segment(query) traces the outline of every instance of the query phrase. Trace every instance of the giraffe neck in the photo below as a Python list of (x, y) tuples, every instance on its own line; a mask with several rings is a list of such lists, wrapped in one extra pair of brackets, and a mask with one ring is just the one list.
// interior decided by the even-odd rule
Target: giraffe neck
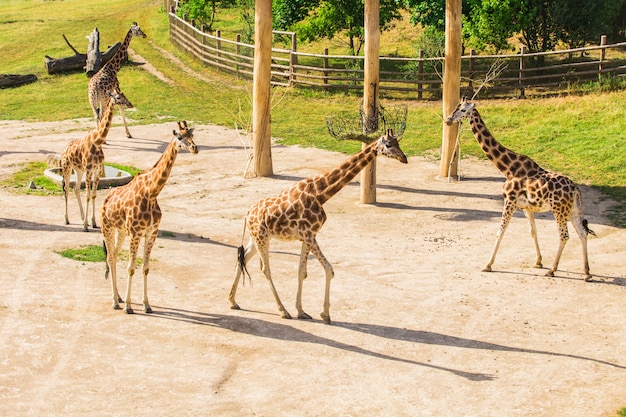
[(164, 187), (168, 179), (180, 148), (179, 147), (176, 138), (173, 138), (160, 158), (151, 169), (142, 174), (147, 177), (146, 183), (149, 194), (155, 198), (157, 197)]
[(469, 117), (471, 129), (477, 141), (485, 154), (500, 171), (508, 178), (522, 177), (527, 176), (529, 172), (533, 173), (545, 171), (541, 167), (528, 157), (510, 150), (498, 142), (490, 133), (482, 119), (478, 111), (474, 108)]
[(312, 184), (318, 200), (322, 204), (331, 198), (353, 179), (357, 174), (365, 168), (368, 164), (374, 160), (377, 154), (376, 146), (378, 141), (375, 141), (356, 154), (352, 156), (336, 168), (327, 173), (317, 177), (312, 180)]
[(129, 45), (132, 38), (132, 33), (130, 29), (126, 35), (124, 40), (112, 58), (107, 62), (106, 66), (116, 73), (120, 68), (126, 54)]
[(107, 135), (110, 128), (113, 116), (113, 112), (115, 105), (115, 100), (112, 98), (110, 98), (105, 109), (104, 115), (99, 124), (95, 132), (96, 134), (94, 138), (93, 143), (99, 146), (103, 144), (106, 140)]

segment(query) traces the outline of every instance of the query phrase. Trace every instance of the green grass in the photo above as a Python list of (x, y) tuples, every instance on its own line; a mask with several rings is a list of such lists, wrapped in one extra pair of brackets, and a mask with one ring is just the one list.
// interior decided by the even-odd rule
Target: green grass
[[(55, 252), (59, 254), (59, 255), (72, 260), (83, 262), (106, 262), (106, 258), (103, 247), (102, 245), (87, 245), (76, 248), (71, 248)], [(117, 256), (120, 261), (129, 261), (129, 251), (122, 249)], [(138, 266), (142, 264), (143, 258), (137, 256), (136, 265)], [(154, 259), (150, 258), (151, 263), (155, 261)]]
[[(30, 195), (48, 196), (51, 195), (61, 195), (63, 192), (62, 187), (49, 178), (44, 175), (44, 172), (47, 167), (46, 162), (29, 162), (11, 176), (0, 181), (0, 186), (9, 188), (18, 193)], [(111, 166), (129, 173), (134, 176), (142, 170), (132, 166), (121, 165), (107, 162), (105, 165)], [(32, 181), (37, 188), (30, 188), (29, 186)]]
[(626, 417), (626, 407), (625, 407), (621, 409), (620, 409), (617, 414), (618, 417)]
[[(44, 176), (43, 173), (46, 168), (46, 162), (31, 162), (26, 164), (13, 175), (0, 181), (0, 186), (13, 189), (15, 192), (30, 195), (38, 195), (42, 196), (53, 195), (60, 195), (62, 192), (62, 188), (49, 178)], [(32, 189), (28, 186), (32, 181), (37, 188)]]
[[(250, 123), (251, 83), (233, 78), (205, 67), (169, 44), (168, 19), (160, 0), (84, 0), (44, 2), (37, 0), (4, 0), (0, 5), (0, 73), (35, 73), (40, 81), (22, 87), (0, 90), (0, 118), (6, 120), (51, 121), (93, 116), (87, 98), (87, 77), (81, 72), (57, 75), (46, 75), (43, 64), (44, 56), (63, 57), (72, 54), (62, 37), (64, 33), (79, 51), (86, 52), (87, 36), (96, 26), (101, 33), (101, 50), (122, 39), (133, 21), (137, 21), (148, 35), (148, 39), (134, 39), (130, 46), (176, 84), (170, 87), (136, 65), (124, 65), (118, 74), (121, 88), (137, 108), (131, 117), (138, 123), (159, 123), (183, 119), (197, 123), (209, 123), (231, 127), (238, 123)], [(589, 85), (588, 94), (538, 99), (479, 101), (478, 107), (492, 134), (504, 145), (515, 151), (529, 155), (544, 167), (566, 174), (579, 183), (593, 185), (621, 203), (612, 215), (615, 224), (626, 228), (626, 143), (626, 90), (607, 92), (601, 84), (597, 89)], [(356, 115), (361, 101), (360, 93), (329, 93), (304, 89), (274, 88), (271, 134), (282, 144), (319, 147), (353, 154), (361, 147), (359, 143), (335, 140), (327, 133), (325, 116), (350, 111)], [(437, 156), (441, 145), (441, 102), (406, 99), (408, 107), (407, 128), (401, 145), (408, 155)], [(409, 28), (401, 27), (402, 35), (388, 37), (383, 46), (391, 52), (405, 54), (412, 39)], [(466, 124), (463, 128), (461, 155), (483, 156)], [(188, 75), (162, 55), (160, 49), (165, 49), (208, 80), (202, 80)], [(233, 31), (232, 17), (223, 16), (224, 33)], [(298, 45), (299, 50), (324, 49), (322, 44)], [(384, 106), (399, 102), (381, 97)], [(219, 20), (213, 28), (221, 29)], [(395, 39), (403, 40), (394, 46)]]

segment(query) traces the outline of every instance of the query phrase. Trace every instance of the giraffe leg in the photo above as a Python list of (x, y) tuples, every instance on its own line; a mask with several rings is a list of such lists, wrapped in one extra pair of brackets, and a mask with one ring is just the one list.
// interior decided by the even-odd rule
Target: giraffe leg
[(271, 273), (269, 263), (269, 247), (266, 242), (262, 247), (257, 246), (257, 250), (261, 258), (261, 268), (269, 284), (272, 293), (275, 299), (278, 310), (281, 312), (281, 317), (287, 319), (291, 319), (292, 317), (285, 308), (280, 299), (271, 277)]
[[(243, 272), (238, 258), (236, 268), (234, 281), (228, 298), (231, 310), (232, 309), (240, 310), (240, 306), (236, 303), (235, 298), (239, 280)], [(249, 261), (256, 252), (256, 246), (251, 238), (244, 250), (244, 258), (243, 265), (245, 268)]]
[(482, 271), (485, 272), (492, 272), (491, 266), (493, 265), (499, 246), (513, 214), (516, 209), (516, 204), (507, 200), (505, 203), (505, 207), (502, 214), (502, 218), (500, 226), (497, 233), (496, 240), (490, 259), (488, 263)]
[(574, 224), (577, 233), (581, 241), (583, 260), (583, 265), (585, 278), (583, 279), (587, 282), (591, 281), (592, 277), (589, 266), (587, 244), (587, 232), (582, 225), (582, 221), (580, 225), (582, 230), (579, 230), (579, 226), (576, 224)]
[(534, 241), (536, 252), (536, 262), (534, 266), (536, 268), (543, 268), (542, 261), (542, 257), (539, 246), (538, 241), (535, 221), (534, 212), (527, 210), (523, 210), (524, 213), (528, 220), (530, 228), (530, 234)]
[(65, 205), (65, 224), (67, 225), (69, 224), (68, 207), (68, 199), (69, 191), (70, 179), (72, 168), (66, 164), (67, 163), (62, 162), (63, 189)]
[(136, 267), (136, 261), (137, 253), (140, 242), (140, 236), (130, 234), (129, 262), (127, 267), (128, 275), (128, 280), (125, 301), (125, 305), (124, 312), (128, 314), (133, 314), (134, 312), (132, 308), (131, 291), (132, 281)]
[(85, 214), (80, 196), (80, 191), (83, 175), (83, 171), (78, 171), (80, 170), (75, 169), (76, 175), (76, 181), (74, 187), (74, 191), (79, 207), (81, 215), (81, 220), (85, 220)]
[(92, 208), (92, 213), (91, 224), (94, 229), (96, 229), (97, 228), (95, 211), (95, 203), (97, 191), (98, 190), (100, 173), (99, 170), (94, 174), (91, 186), (91, 192), (90, 196)]
[(557, 251), (553, 266), (546, 274), (546, 276), (553, 277), (557, 269), (560, 259), (563, 250), (569, 238), (567, 223), (567, 218), (562, 215), (558, 215), (555, 213), (557, 223), (560, 237), (559, 247)]
[(325, 292), (323, 308), (323, 312), (321, 314), (322, 318), (326, 324), (331, 324), (331, 320), (329, 312), (330, 304), (330, 287), (331, 281), (334, 276), (334, 272), (332, 266), (323, 254), (315, 238), (313, 240), (310, 244), (311, 251), (316, 257), (324, 269), (326, 275), (325, 288)]
[(113, 302), (111, 307), (114, 309), (120, 309), (119, 304), (122, 300), (117, 289), (117, 273), (116, 275), (117, 256), (120, 245), (115, 242), (119, 239), (119, 232), (107, 226), (105, 220), (102, 230), (106, 254), (106, 260), (105, 279), (107, 278), (110, 270), (111, 275), (112, 295)]
[(296, 300), (296, 308), (298, 312), (298, 319), (312, 319), (312, 317), (303, 310), (302, 305), (302, 289), (304, 280), (307, 278), (307, 269), (308, 255), (310, 251), (310, 245), (306, 242), (303, 241), (301, 251), (299, 267), (298, 278), (298, 286)]
[(158, 227), (152, 234), (146, 235), (144, 243), (143, 273), (143, 300), (144, 312), (148, 314), (153, 312), (149, 304), (147, 292), (147, 288), (149, 268), (149, 262), (151, 251), (156, 240), (158, 233)]
[[(88, 232), (88, 216), (92, 190), (93, 186), (93, 182), (91, 176), (88, 171), (85, 176), (85, 198), (86, 202), (85, 207), (85, 214), (83, 220), (83, 231)], [(93, 210), (92, 213), (93, 215)]]
[(128, 129), (127, 124), (124, 113), (123, 108), (121, 105), (118, 105), (119, 111), (120, 109), (120, 114), (123, 122), (127, 138), (132, 138), (132, 136)]

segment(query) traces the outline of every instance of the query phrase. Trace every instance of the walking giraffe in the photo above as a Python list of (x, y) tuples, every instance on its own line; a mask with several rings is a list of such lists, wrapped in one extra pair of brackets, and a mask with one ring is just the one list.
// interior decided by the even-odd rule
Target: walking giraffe
[[(126, 57), (128, 47), (132, 38), (135, 37), (147, 38), (145, 34), (135, 21), (127, 33), (124, 40), (121, 45), (110, 60), (95, 74), (91, 78), (88, 85), (88, 95), (90, 104), (94, 113), (94, 117), (97, 126), (102, 116), (101, 110), (107, 98), (107, 92), (111, 92), (113, 89), (120, 91), (117, 75), (123, 61)], [(127, 138), (132, 137), (129, 131), (122, 107), (119, 107)]]
[(130, 240), (128, 271), (128, 279), (124, 311), (129, 314), (133, 313), (131, 302), (131, 291), (132, 279), (135, 271), (137, 252), (141, 239), (144, 238), (143, 264), (143, 306), (146, 313), (152, 313), (147, 294), (147, 281), (149, 270), (150, 254), (158, 234), (158, 229), (162, 215), (157, 198), (167, 182), (178, 153), (181, 148), (188, 150), (195, 155), (199, 151), (193, 140), (193, 129), (188, 129), (187, 122), (178, 122), (179, 132), (173, 131), (173, 137), (161, 157), (152, 168), (136, 175), (128, 184), (111, 190), (105, 199), (101, 211), (101, 225), (106, 256), (105, 280), (111, 271), (113, 309), (120, 309), (119, 304), (122, 300), (117, 289), (116, 261), (118, 253), (127, 235)]
[(531, 235), (534, 240), (537, 257), (535, 267), (542, 268), (542, 259), (537, 238), (534, 213), (552, 211), (556, 220), (560, 237), (560, 242), (552, 268), (545, 274), (552, 277), (557, 269), (562, 252), (569, 237), (567, 222), (571, 221), (581, 241), (584, 268), (585, 281), (591, 280), (587, 251), (587, 234), (596, 234), (588, 228), (587, 221), (584, 217), (581, 191), (568, 177), (543, 169), (529, 157), (514, 152), (501, 145), (490, 133), (474, 105), (464, 96), (457, 107), (445, 120), (448, 125), (466, 118), (469, 119), (472, 132), (485, 154), (505, 176), (506, 180), (503, 186), (504, 204), (501, 223), (497, 233), (496, 242), (488, 263), (483, 271), (490, 272), (503, 236), (514, 213), (519, 208), (523, 211), (529, 222)]
[(282, 304), (272, 281), (269, 260), (269, 244), (272, 237), (284, 240), (300, 240), (302, 243), (298, 276), (298, 285), (296, 301), (296, 307), (299, 319), (311, 319), (309, 315), (303, 311), (301, 298), (303, 282), (307, 276), (307, 265), (308, 255), (311, 251), (325, 270), (326, 280), (323, 310), (321, 317), (326, 323), (330, 324), (329, 306), (330, 282), (334, 275), (333, 268), (322, 252), (316, 240), (316, 235), (323, 225), (327, 217), (322, 205), (338, 192), (379, 154), (407, 163), (407, 159), (399, 146), (398, 140), (390, 129), (385, 134), (334, 169), (325, 174), (302, 180), (279, 195), (263, 199), (252, 205), (247, 214), (244, 225), (249, 230), (250, 238), (246, 247), (241, 246), (238, 250), (238, 262), (233, 285), (228, 298), (232, 309), (240, 309), (235, 299), (238, 282), (250, 259), (258, 250), (261, 260), (261, 269), (267, 279), (278, 308), (284, 318), (291, 319), (290, 315)]
[[(103, 116), (97, 128), (90, 130), (84, 138), (71, 141), (64, 149), (61, 156), (61, 165), (65, 203), (65, 223), (69, 225), (68, 208), (68, 196), (70, 184), (70, 177), (73, 169), (76, 174), (74, 189), (83, 222), (83, 230), (88, 232), (88, 222), (89, 202), (92, 202), (92, 217), (91, 221), (92, 227), (96, 229), (95, 210), (95, 200), (101, 174), (104, 168), (104, 155), (102, 147), (106, 140), (112, 119), (113, 110), (116, 105), (120, 106), (133, 107), (123, 94), (113, 90), (109, 97)], [(84, 172), (85, 176), (86, 207), (84, 212), (80, 196), (80, 189)]]

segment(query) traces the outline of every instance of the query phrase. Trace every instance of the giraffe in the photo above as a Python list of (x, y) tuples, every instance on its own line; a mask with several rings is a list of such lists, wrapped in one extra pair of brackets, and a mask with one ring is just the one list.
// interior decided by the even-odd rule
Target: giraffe
[(489, 260), (483, 272), (491, 272), (500, 243), (514, 212), (519, 208), (523, 211), (529, 222), (531, 236), (534, 241), (536, 253), (536, 268), (542, 268), (542, 259), (537, 238), (534, 213), (552, 211), (558, 226), (560, 242), (552, 268), (545, 275), (553, 277), (557, 269), (562, 252), (569, 237), (567, 221), (571, 221), (581, 241), (584, 269), (585, 281), (591, 281), (587, 251), (587, 234), (596, 234), (588, 228), (588, 222), (584, 217), (581, 191), (572, 180), (565, 176), (543, 169), (529, 157), (514, 152), (501, 145), (490, 133), (474, 105), (464, 96), (458, 106), (445, 120), (448, 125), (468, 117), (473, 134), (485, 154), (500, 171), (505, 175), (506, 179), (503, 185), (504, 207), (500, 226), (497, 233), (496, 242)]
[(257, 251), (261, 259), (261, 268), (268, 282), (279, 311), (283, 318), (290, 319), (290, 315), (281, 302), (271, 277), (269, 258), (269, 244), (272, 237), (284, 240), (300, 240), (302, 244), (300, 257), (296, 306), (299, 319), (312, 319), (303, 311), (301, 298), (303, 282), (307, 276), (307, 259), (311, 251), (324, 268), (326, 277), (324, 302), (321, 316), (325, 323), (330, 324), (330, 283), (334, 275), (333, 267), (323, 254), (316, 239), (316, 235), (327, 219), (323, 204), (338, 192), (347, 184), (379, 154), (407, 163), (407, 160), (390, 128), (385, 134), (334, 169), (325, 174), (302, 180), (277, 196), (262, 199), (251, 206), (245, 219), (244, 228), (248, 227), (250, 238), (246, 247), (240, 246), (238, 250), (238, 261), (233, 285), (228, 298), (231, 309), (241, 309), (234, 299), (241, 274), (246, 271), (246, 264)]
[[(117, 74), (126, 55), (131, 39), (135, 37), (147, 38), (145, 34), (135, 21), (127, 33), (124, 40), (121, 45), (110, 60), (95, 74), (91, 78), (88, 85), (88, 95), (90, 104), (94, 113), (94, 118), (97, 126), (102, 116), (101, 110), (105, 102), (107, 96), (106, 94), (114, 89), (120, 91), (119, 86), (119, 82), (117, 78)], [(124, 126), (127, 138), (132, 137), (128, 129), (122, 106), (119, 106), (120, 113)]]
[(137, 252), (141, 239), (144, 238), (143, 264), (143, 306), (146, 313), (152, 313), (147, 294), (147, 281), (149, 270), (150, 254), (158, 234), (158, 229), (162, 214), (157, 199), (168, 179), (180, 148), (188, 150), (195, 155), (199, 151), (193, 140), (193, 128), (188, 128), (186, 121), (178, 122), (179, 132), (173, 130), (173, 137), (162, 155), (152, 168), (136, 175), (128, 184), (111, 190), (104, 201), (101, 210), (101, 228), (103, 236), (103, 244), (106, 255), (105, 280), (111, 270), (111, 278), (113, 301), (113, 309), (120, 309), (119, 304), (122, 300), (117, 289), (116, 261), (118, 253), (127, 235), (130, 239), (130, 244), (128, 269), (128, 279), (124, 311), (130, 315), (134, 312), (131, 305), (131, 289), (132, 279), (135, 271)]
[[(71, 141), (64, 149), (61, 156), (61, 166), (63, 181), (63, 187), (65, 203), (65, 223), (69, 225), (68, 208), (68, 197), (72, 170), (76, 171), (76, 178), (74, 189), (83, 222), (83, 230), (88, 232), (88, 222), (89, 202), (92, 202), (92, 217), (91, 221), (92, 227), (96, 229), (95, 210), (95, 200), (101, 174), (104, 167), (104, 155), (102, 146), (105, 142), (112, 120), (113, 110), (115, 105), (133, 107), (123, 94), (113, 89), (113, 93), (108, 92), (109, 98), (102, 119), (96, 129), (91, 129), (84, 138)], [(80, 194), (83, 172), (85, 175), (86, 211), (83, 210)]]

